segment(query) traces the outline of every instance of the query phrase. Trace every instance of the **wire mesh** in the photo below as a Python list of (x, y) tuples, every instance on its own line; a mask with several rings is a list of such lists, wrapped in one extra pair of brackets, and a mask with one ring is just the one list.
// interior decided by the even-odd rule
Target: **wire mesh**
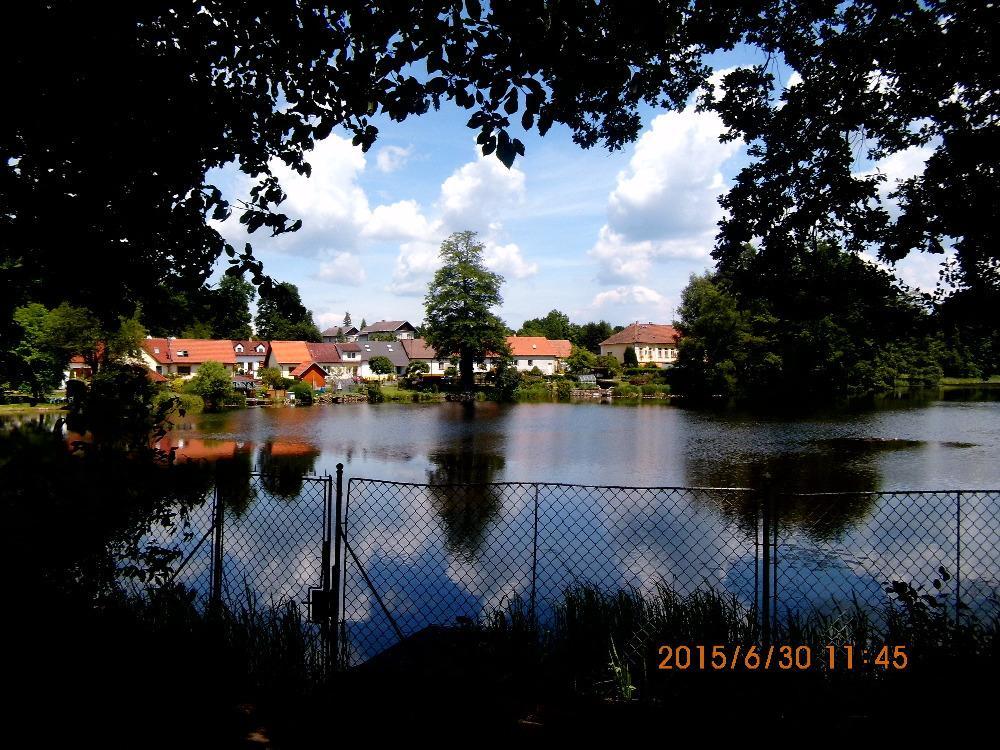
[(647, 593), (662, 585), (680, 594), (709, 589), (733, 596), (747, 608), (781, 617), (787, 612), (831, 611), (855, 605), (877, 608), (888, 603), (886, 588), (895, 580), (931, 588), (935, 578), (956, 614), (997, 603), (1000, 529), (1000, 492), (763, 493), (741, 488), (642, 488), (513, 483), (473, 485), (425, 485), (352, 478), (349, 484), (345, 532), (352, 552), (344, 571), (343, 631), (349, 644), (349, 663), (360, 663), (427, 626), (480, 621), (515, 604), (534, 614), (543, 628), (568, 588), (585, 585), (609, 592), (626, 589)]
[(343, 622), (352, 662), (361, 662), (428, 625), (474, 622), (511, 606), (521, 606), (541, 623), (548, 620), (566, 587), (588, 585), (607, 590), (626, 588), (648, 591), (661, 584), (687, 593), (699, 588), (725, 589), (751, 606), (755, 596), (757, 512), (753, 493), (740, 489), (640, 488), (512, 483), (473, 485), (424, 485), (353, 479), (349, 484), (346, 530), (353, 556), (345, 568)]

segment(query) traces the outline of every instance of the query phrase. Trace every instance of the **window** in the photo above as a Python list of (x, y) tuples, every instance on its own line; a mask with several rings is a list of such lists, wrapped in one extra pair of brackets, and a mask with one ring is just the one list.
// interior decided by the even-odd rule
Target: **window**
[(179, 375), (191, 375), (191, 366), (178, 366), (177, 371)]
[(263, 345), (259, 345), (255, 348), (258, 353), (262, 353), (265, 351), (265, 347)]
[(241, 353), (244, 351), (244, 347), (240, 344), (235, 347), (235, 351)]
[(157, 365), (155, 369), (158, 374), (162, 374), (162, 366), (158, 365)]
[(532, 365), (533, 367), (533, 361), (532, 359), (528, 359), (527, 362), (527, 366), (531, 367)]
[(188, 355), (188, 351), (186, 350), (179, 350), (176, 352), (176, 356), (181, 357), (187, 357)]

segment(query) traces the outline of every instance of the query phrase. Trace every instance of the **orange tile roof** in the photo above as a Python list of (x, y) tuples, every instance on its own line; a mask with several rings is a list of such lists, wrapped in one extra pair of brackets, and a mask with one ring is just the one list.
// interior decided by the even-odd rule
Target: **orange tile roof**
[(571, 350), (571, 343), (567, 340), (552, 340), (542, 337), (508, 336), (507, 342), (513, 356), (525, 357), (530, 356), (567, 358), (570, 354)]
[[(236, 355), (233, 340), (184, 339), (180, 338), (147, 338), (142, 342), (142, 346), (153, 359), (162, 364), (184, 364), (189, 363), (200, 364), (210, 360), (219, 362), (223, 364), (236, 364)], [(186, 352), (185, 356), (179, 353)]]
[(309, 352), (307, 342), (303, 341), (271, 341), (270, 344), (272, 353), (277, 362), (283, 364), (298, 364), (311, 361)]
[(607, 345), (626, 344), (630, 345), (639, 344), (676, 344), (680, 337), (679, 332), (671, 325), (636, 322), (601, 342), (602, 346)]

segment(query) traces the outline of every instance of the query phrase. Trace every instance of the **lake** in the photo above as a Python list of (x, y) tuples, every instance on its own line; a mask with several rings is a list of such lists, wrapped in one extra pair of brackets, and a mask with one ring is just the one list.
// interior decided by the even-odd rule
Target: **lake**
[[(709, 584), (750, 604), (759, 600), (761, 580), (760, 521), (756, 494), (716, 489), (631, 491), (629, 487), (728, 488), (774, 486), (778, 533), (775, 606), (792, 609), (850, 603), (852, 595), (877, 605), (889, 580), (928, 581), (940, 566), (962, 576), (945, 591), (975, 605), (986, 602), (1000, 582), (1000, 493), (954, 493), (1000, 488), (1000, 400), (966, 399), (954, 392), (949, 398), (892, 399), (871, 410), (795, 416), (696, 411), (663, 404), (354, 404), (242, 410), (181, 420), (161, 445), (182, 459), (205, 459), (239, 467), (243, 483), (227, 510), (224, 570), (230, 591), (249, 585), (265, 597), (303, 599), (306, 587), (319, 585), (322, 499), (301, 475), (332, 473), (340, 462), (350, 483), (348, 534), (355, 555), (346, 562), (345, 616), (356, 661), (393, 643), (393, 621), (405, 633), (461, 616), (473, 618), (535, 593), (540, 613), (548, 613), (563, 587), (577, 583), (648, 589), (662, 582), (684, 592)], [(192, 560), (183, 579), (204, 589), (210, 561), (207, 548)], [(450, 491), (420, 485), (511, 483), (507, 486)], [(607, 488), (532, 487), (531, 482), (595, 485)], [(278, 479), (249, 478), (252, 465)]]
[(643, 486), (746, 486), (759, 483), (759, 474), (769, 472), (775, 485), (809, 491), (983, 488), (1000, 487), (1000, 401), (935, 401), (927, 402), (896, 401), (872, 411), (791, 418), (697, 411), (656, 404), (628, 405), (539, 403), (507, 405), (480, 402), (469, 408), (461, 404), (351, 404), (278, 409), (251, 409), (198, 417), (182, 422), (163, 445), (177, 447), (179, 456), (218, 458), (238, 450), (260, 453), (296, 453), (303, 468), (318, 473), (331, 472), (342, 461), (347, 476), (414, 482), (445, 481), (451, 457), (477, 458), (490, 467), (483, 480)]

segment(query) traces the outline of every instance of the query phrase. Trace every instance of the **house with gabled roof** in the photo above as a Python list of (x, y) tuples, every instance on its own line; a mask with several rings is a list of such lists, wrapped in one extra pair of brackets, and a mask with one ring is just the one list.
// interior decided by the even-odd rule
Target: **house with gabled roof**
[(635, 351), (637, 360), (640, 365), (651, 363), (661, 367), (671, 367), (677, 361), (678, 345), (681, 334), (672, 325), (648, 323), (641, 323), (637, 321), (600, 343), (601, 356), (612, 355), (623, 364), (625, 351), (630, 345)]
[[(570, 356), (572, 344), (567, 340), (552, 340), (542, 337), (511, 336), (506, 339), (516, 368), (521, 371), (530, 371), (536, 367), (544, 374), (553, 375), (560, 371), (564, 360)], [(442, 357), (423, 338), (401, 341), (402, 345), (410, 360), (425, 362), (429, 368), (428, 374), (433, 376), (443, 375), (448, 367), (452, 366), (451, 357)], [(475, 364), (474, 372), (486, 372), (496, 364), (496, 355), (488, 355), (483, 364)]]
[(208, 361), (218, 361), (234, 374), (241, 373), (254, 376), (267, 359), (269, 348), (267, 342), (226, 340), (147, 337), (141, 344), (140, 357), (152, 371), (164, 376), (173, 375), (186, 378), (194, 375), (202, 364)]
[(569, 340), (550, 340), (545, 337), (509, 336), (507, 340), (515, 366), (520, 371), (530, 371), (537, 367), (545, 375), (555, 375), (561, 370), (563, 361), (570, 356), (572, 346)]
[(345, 326), (342, 325), (338, 326), (334, 326), (322, 331), (323, 343), (352, 342), (357, 341), (360, 332), (358, 328), (352, 325)]
[[(315, 364), (327, 378), (339, 378), (357, 375), (362, 367), (361, 346), (356, 342), (336, 343), (319, 343), (300, 341), (272, 341), (267, 366), (273, 368), (279, 369), (283, 376), (300, 379), (306, 374), (310, 365)], [(313, 368), (310, 380), (316, 381), (316, 372)]]
[(376, 373), (372, 372), (369, 365), (371, 359), (378, 356), (386, 357), (394, 366), (396, 375), (403, 375), (408, 367), (410, 360), (403, 346), (404, 342), (412, 339), (392, 342), (374, 341), (357, 342), (360, 349), (361, 365), (357, 373), (362, 377), (369, 378), (379, 377)]
[(416, 327), (407, 321), (403, 320), (395, 320), (393, 321), (379, 321), (366, 326), (361, 329), (357, 338), (358, 342), (370, 341), (371, 334), (391, 334), (398, 340), (413, 339), (416, 335)]

